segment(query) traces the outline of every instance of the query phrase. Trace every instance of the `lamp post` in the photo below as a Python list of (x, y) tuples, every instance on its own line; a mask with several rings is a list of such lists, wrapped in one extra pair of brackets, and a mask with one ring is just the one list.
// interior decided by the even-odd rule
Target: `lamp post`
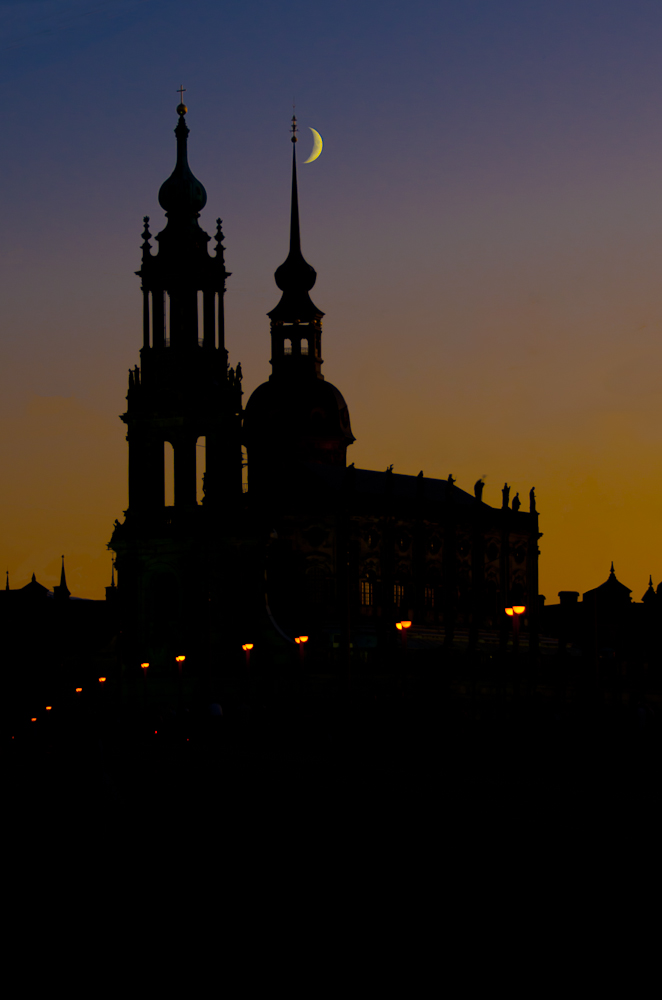
[(505, 613), (512, 618), (513, 624), (513, 649), (514, 671), (514, 692), (515, 696), (519, 696), (519, 646), (520, 624), (520, 617), (526, 612), (526, 607), (522, 605), (512, 605), (514, 606), (505, 608)]
[(303, 636), (297, 636), (294, 641), (298, 645), (299, 649), (301, 671), (303, 675), (305, 663), (305, 643), (307, 643), (310, 637), (301, 635)]
[(178, 683), (179, 703), (180, 715), (183, 711), (183, 665), (186, 659), (185, 655), (177, 655), (175, 658), (178, 668)]
[(404, 652), (407, 647), (407, 633), (412, 625), (412, 621), (401, 621), (396, 623), (396, 629), (400, 632), (401, 636), (401, 646)]
[(246, 670), (248, 674), (250, 670), (250, 652), (254, 647), (254, 643), (247, 643), (242, 645), (242, 650), (245, 652)]

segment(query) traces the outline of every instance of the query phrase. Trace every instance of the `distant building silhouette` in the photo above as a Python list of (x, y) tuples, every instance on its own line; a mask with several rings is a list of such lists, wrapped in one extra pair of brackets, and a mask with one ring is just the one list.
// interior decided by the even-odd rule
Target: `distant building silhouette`
[(649, 586), (639, 604), (632, 601), (631, 590), (618, 580), (612, 563), (608, 577), (602, 584), (584, 593), (582, 602), (577, 591), (559, 591), (560, 603), (542, 606), (541, 629), (546, 634), (559, 640), (559, 655), (580, 658), (586, 673), (606, 681), (616, 672), (622, 675), (636, 674), (645, 667), (651, 671), (651, 679), (660, 680), (660, 629), (662, 622), (662, 582), (655, 592), (651, 576)]

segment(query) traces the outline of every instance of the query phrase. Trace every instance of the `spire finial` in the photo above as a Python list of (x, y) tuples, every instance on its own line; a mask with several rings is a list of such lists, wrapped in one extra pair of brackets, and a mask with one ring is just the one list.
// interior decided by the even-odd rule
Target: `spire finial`
[(180, 103), (177, 108), (177, 113), (181, 116), (185, 115), (188, 111), (187, 107), (183, 102), (183, 94), (187, 89), (182, 87), (184, 86), (180, 84), (180, 88), (176, 91), (180, 94)]
[(611, 564), (610, 575), (615, 575), (614, 564), (612, 560)]
[[(293, 114), (291, 121), (292, 121), (291, 132), (291, 139), (292, 143), (296, 143), (298, 140), (297, 134), (296, 134), (298, 130), (297, 125), (297, 117)], [(294, 104), (293, 109), (294, 111)]]

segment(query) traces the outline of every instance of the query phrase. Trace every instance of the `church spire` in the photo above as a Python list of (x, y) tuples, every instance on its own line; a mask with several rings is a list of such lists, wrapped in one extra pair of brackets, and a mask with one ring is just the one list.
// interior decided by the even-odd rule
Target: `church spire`
[(54, 597), (61, 599), (68, 599), (70, 595), (70, 592), (67, 586), (64, 562), (64, 554), (60, 557), (62, 561), (60, 582), (59, 586), (53, 587)]
[(287, 258), (275, 271), (275, 280), (283, 295), (278, 305), (268, 314), (272, 322), (289, 323), (303, 323), (318, 322), (324, 314), (314, 305), (308, 294), (316, 282), (317, 275), (315, 270), (304, 258), (301, 249), (300, 224), (296, 160), (297, 120), (292, 116), (291, 140), (293, 145), (292, 156), (292, 174), (289, 253)]

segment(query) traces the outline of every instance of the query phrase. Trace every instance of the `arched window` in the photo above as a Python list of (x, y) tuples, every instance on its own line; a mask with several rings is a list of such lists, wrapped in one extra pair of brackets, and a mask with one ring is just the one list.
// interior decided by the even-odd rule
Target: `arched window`
[(308, 339), (301, 339), (301, 355), (308, 355), (309, 351), (309, 343)]
[(284, 355), (292, 355), (292, 343), (291, 339), (287, 338), (284, 341), (284, 349), (283, 351)]

